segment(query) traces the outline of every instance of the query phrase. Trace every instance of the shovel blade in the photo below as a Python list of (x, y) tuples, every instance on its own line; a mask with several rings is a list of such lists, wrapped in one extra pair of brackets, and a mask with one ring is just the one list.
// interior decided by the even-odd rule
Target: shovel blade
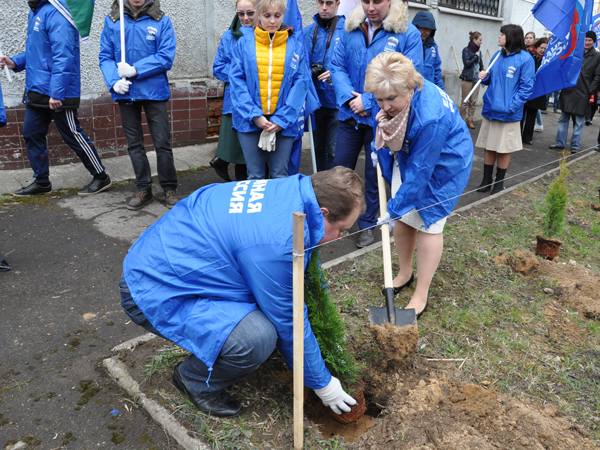
[[(395, 308), (395, 322), (391, 324), (393, 325), (401, 326), (410, 325), (416, 326), (416, 317), (414, 309), (401, 309)], [(369, 306), (369, 318), (371, 326), (379, 325), (383, 325), (390, 322), (387, 309), (386, 307), (379, 307)]]

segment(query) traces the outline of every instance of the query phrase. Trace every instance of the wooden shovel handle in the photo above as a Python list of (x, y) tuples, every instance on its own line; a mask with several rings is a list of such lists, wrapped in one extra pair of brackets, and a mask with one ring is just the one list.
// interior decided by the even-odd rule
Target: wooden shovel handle
[[(391, 257), (391, 246), (389, 229), (389, 225), (386, 223), (381, 226), (382, 240), (382, 246), (384, 270), (384, 286), (387, 288), (392, 288), (393, 286), (392, 266)], [(385, 184), (379, 163), (378, 162), (377, 167), (378, 188), (379, 192), (380, 212), (382, 218), (387, 213), (387, 202)]]

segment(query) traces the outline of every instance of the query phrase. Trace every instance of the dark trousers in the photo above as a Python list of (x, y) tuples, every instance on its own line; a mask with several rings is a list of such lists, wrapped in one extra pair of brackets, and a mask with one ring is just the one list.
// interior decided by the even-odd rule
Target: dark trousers
[(33, 170), (36, 183), (49, 183), (49, 166), (47, 140), (46, 140), (50, 123), (54, 121), (64, 141), (75, 152), (89, 172), (94, 176), (103, 173), (105, 169), (92, 142), (83, 131), (78, 120), (76, 109), (68, 109), (59, 111), (27, 105), (23, 128), (23, 136), (25, 140), (30, 164)]
[(339, 125), (338, 114), (338, 109), (322, 107), (314, 112), (316, 126), (313, 134), (314, 138), (315, 152), (317, 171), (322, 171), (331, 169), (334, 164), (337, 137)]
[[(254, 310), (241, 320), (227, 338), (212, 368), (208, 368), (205, 363), (192, 354), (179, 367), (181, 377), (188, 390), (198, 397), (213, 397), (245, 376), (255, 371), (275, 350), (277, 341), (277, 332), (274, 326), (260, 310)], [(133, 299), (123, 276), (119, 284), (121, 296), (121, 305), (133, 322), (144, 328), (149, 332), (164, 338), (152, 325), (144, 315)]]
[(522, 140), (528, 142), (533, 140), (533, 136), (535, 123), (537, 115), (537, 109), (530, 108), (526, 106), (524, 108), (523, 118), (521, 121), (522, 136)]
[(374, 138), (373, 128), (364, 126), (355, 127), (352, 120), (340, 121), (339, 126), (334, 163), (334, 166), (342, 166), (354, 170), (362, 148), (365, 147), (365, 176), (366, 192), (365, 197), (367, 208), (365, 214), (358, 219), (358, 224), (360, 229), (367, 228), (376, 224), (379, 205), (377, 178), (376, 170), (371, 161), (371, 144)]
[(585, 119), (587, 122), (591, 122), (598, 108), (597, 104), (594, 102), (589, 104), (588, 112), (586, 114)]
[(157, 160), (158, 180), (164, 191), (177, 190), (177, 176), (170, 139), (170, 126), (167, 109), (166, 102), (142, 100), (129, 103), (122, 101), (118, 101), (120, 111), (122, 126), (128, 145), (128, 151), (136, 177), (135, 181), (138, 191), (151, 190), (152, 183), (150, 166), (145, 149), (141, 113), (143, 107), (152, 140), (155, 148)]

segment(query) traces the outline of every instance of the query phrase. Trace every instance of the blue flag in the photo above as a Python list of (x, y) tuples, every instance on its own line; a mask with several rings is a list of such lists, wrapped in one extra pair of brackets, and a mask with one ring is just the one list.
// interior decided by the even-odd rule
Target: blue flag
[(576, 85), (581, 70), (584, 50), (585, 34), (590, 28), (592, 21), (593, 0), (577, 0), (575, 11), (567, 39), (562, 41), (555, 34), (551, 38), (543, 58), (542, 63), (536, 74), (534, 89), (530, 99), (536, 98), (549, 93)]
[[(302, 137), (304, 133), (307, 118), (321, 107), (318, 96), (314, 85), (311, 80), (308, 84), (308, 94), (303, 108), (303, 112), (298, 119), (298, 129), (296, 141), (294, 143), (288, 169), (289, 175), (298, 174), (302, 147)], [(293, 28), (295, 33), (302, 44), (305, 54), (305, 70), (310, 74), (309, 54), (305, 46), (303, 35), (302, 16), (298, 7), (297, 0), (288, 0), (284, 19), (284, 23), (288, 26)]]
[(574, 15), (578, 1), (576, 0), (540, 0), (535, 5), (532, 10), (534, 17), (556, 36), (561, 41), (566, 39), (571, 30)]
[(595, 32), (597, 35), (597, 40), (595, 46), (596, 48), (600, 39), (600, 14), (598, 14), (592, 17), (592, 21), (591, 30)]

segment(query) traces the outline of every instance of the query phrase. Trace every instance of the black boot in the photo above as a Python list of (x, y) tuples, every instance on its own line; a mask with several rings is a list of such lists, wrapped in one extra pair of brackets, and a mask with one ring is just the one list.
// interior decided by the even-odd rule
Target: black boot
[(493, 172), (494, 164), (490, 165), (484, 164), (484, 168), (483, 179), (481, 184), (477, 190), (477, 192), (486, 192), (490, 190), (491, 189), (491, 185), (493, 181)]
[(228, 173), (228, 167), (229, 163), (215, 156), (209, 163), (213, 167), (217, 174), (227, 182), (231, 182), (232, 181)]
[(235, 177), (236, 181), (242, 181), (247, 180), (247, 166), (244, 164), (235, 164)]
[(494, 185), (491, 194), (492, 195), (496, 194), (504, 189), (503, 183), (504, 179), (507, 169), (505, 169), (497, 168), (496, 173), (496, 177)]

